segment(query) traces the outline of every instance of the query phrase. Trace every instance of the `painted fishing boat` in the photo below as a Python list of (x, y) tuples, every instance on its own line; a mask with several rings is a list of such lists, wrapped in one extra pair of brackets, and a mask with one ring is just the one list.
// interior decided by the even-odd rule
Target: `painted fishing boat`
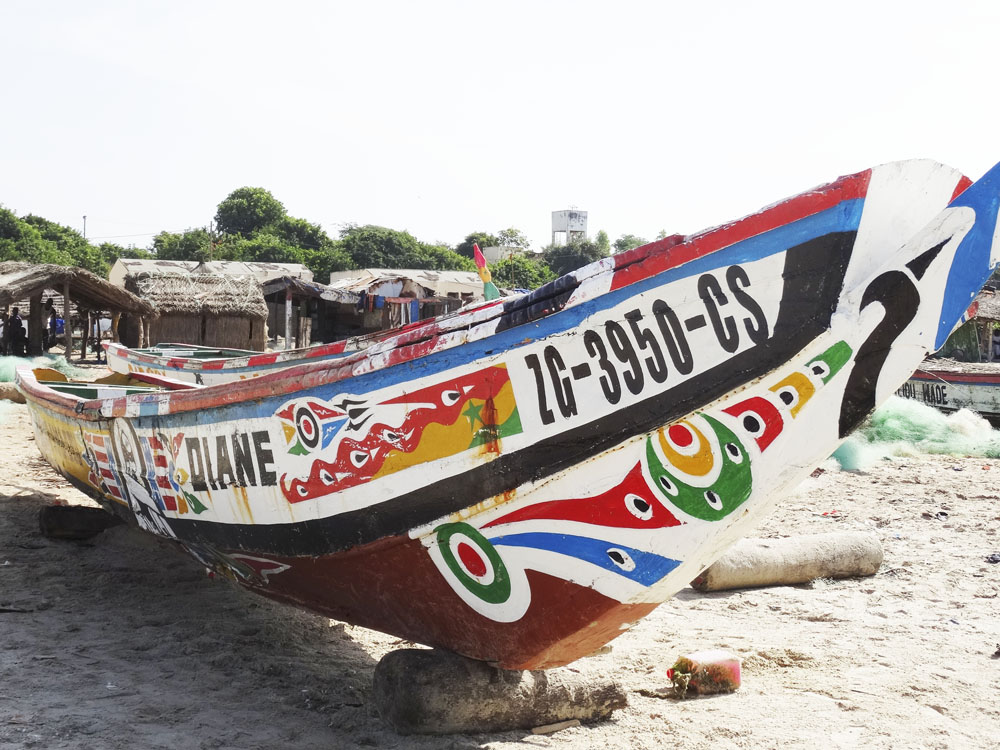
[(1000, 185), (1000, 164), (975, 184), (934, 161), (893, 163), (838, 179), (729, 224), (686, 237), (671, 237), (589, 265), (529, 294), (462, 313), (441, 332), (430, 326), (389, 336), (365, 350), (228, 384), (86, 397), (20, 369), (17, 383), (28, 400), (40, 452), (73, 484), (148, 531), (177, 541), (205, 564), (264, 595), (354, 623), (512, 668), (545, 668), (569, 663), (611, 640), (682, 588), (810, 471), (948, 335), (998, 260), (994, 241)]
[(130, 348), (118, 343), (104, 342), (108, 367), (114, 372), (141, 378), (147, 375), (170, 378), (200, 385), (213, 385), (257, 377), (304, 362), (336, 358), (361, 349), (358, 340), (346, 340), (312, 347), (268, 352), (218, 348), (178, 343), (165, 343), (145, 348)]
[(119, 343), (105, 342), (107, 364), (111, 371), (140, 378), (148, 376), (161, 377), (202, 385), (213, 385), (258, 377), (300, 364), (335, 359), (350, 353), (365, 350), (388, 339), (396, 340), (402, 334), (424, 338), (467, 326), (470, 312), (495, 306), (497, 301), (487, 301), (472, 305), (458, 312), (408, 324), (395, 329), (368, 334), (334, 342), (295, 349), (265, 352), (209, 347), (179, 343), (165, 343), (145, 348), (130, 348)]
[(928, 358), (897, 391), (898, 396), (917, 401), (949, 413), (964, 409), (975, 411), (994, 424), (1000, 423), (1000, 363), (993, 362), (971, 363), (948, 359)]

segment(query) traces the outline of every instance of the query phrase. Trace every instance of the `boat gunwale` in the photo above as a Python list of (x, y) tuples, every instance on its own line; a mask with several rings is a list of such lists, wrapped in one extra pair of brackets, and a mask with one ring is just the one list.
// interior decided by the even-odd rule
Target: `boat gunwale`
[[(322, 359), (282, 368), (255, 378), (196, 387), (179, 392), (168, 391), (73, 403), (72, 412), (77, 418), (93, 420), (127, 416), (145, 416), (150, 413), (141, 409), (142, 404), (155, 404), (159, 416), (223, 407), (245, 401), (272, 398), (342, 381), (379, 369), (408, 364), (422, 357), (453, 349), (468, 342), (468, 338), (455, 335), (493, 321), (509, 312), (502, 300), (493, 300), (487, 304), (455, 314), (451, 321), (462, 324), (442, 330), (438, 319), (433, 318), (412, 328), (395, 329), (370, 347), (335, 359)], [(844, 201), (860, 197), (871, 173), (868, 169), (810, 189), (736, 220), (680, 239), (676, 235), (652, 242), (616, 256), (601, 259), (559, 278), (528, 294), (513, 299), (519, 307), (537, 315), (511, 327), (515, 329), (565, 309), (565, 300), (559, 302), (558, 297), (574, 290), (585, 281), (604, 274), (612, 276), (613, 282), (605, 293), (626, 287), (735, 244), (836, 207)], [(394, 362), (374, 366), (368, 372), (354, 372), (358, 365), (393, 354)], [(542, 307), (541, 302), (556, 300), (558, 304)], [(766, 216), (777, 220), (761, 224), (761, 219)], [(620, 285), (615, 275), (626, 271)], [(498, 314), (483, 316), (484, 311)]]

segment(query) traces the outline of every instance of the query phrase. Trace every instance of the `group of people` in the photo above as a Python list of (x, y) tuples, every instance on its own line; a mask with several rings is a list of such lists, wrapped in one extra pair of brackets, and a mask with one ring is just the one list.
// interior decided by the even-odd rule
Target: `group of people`
[[(28, 347), (28, 333), (26, 324), (21, 315), (18, 307), (13, 307), (9, 315), (4, 311), (0, 310), (0, 355), (26, 356)], [(58, 323), (58, 319), (51, 298), (46, 301), (44, 308), (46, 319), (45, 327), (42, 332), (42, 347), (45, 352), (56, 342)]]
[(25, 356), (28, 338), (26, 329), (18, 307), (13, 307), (9, 316), (4, 312), (0, 312), (0, 355)]

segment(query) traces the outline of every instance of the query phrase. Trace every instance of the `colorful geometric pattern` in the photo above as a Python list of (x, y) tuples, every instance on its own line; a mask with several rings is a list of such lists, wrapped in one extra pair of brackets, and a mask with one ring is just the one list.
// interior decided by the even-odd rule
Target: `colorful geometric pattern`
[(832, 379), (849, 360), (853, 350), (842, 340), (765, 389), (760, 389), (713, 414), (696, 413), (656, 431), (646, 439), (642, 460), (631, 468), (619, 484), (591, 496), (539, 502), (507, 511), (501, 508), (477, 527), (463, 520), (441, 524), (423, 540), (433, 561), (456, 593), (479, 614), (499, 622), (512, 622), (523, 616), (532, 601), (525, 571), (535, 570), (591, 587), (621, 602), (656, 584), (682, 563), (662, 551), (672, 548), (672, 529), (681, 525), (720, 522), (750, 498), (754, 485), (755, 466), (821, 387)]
[(275, 413), (281, 422), (288, 455), (287, 465), (296, 469), (281, 476), (281, 488), (288, 501), (293, 503), (325, 496), (410, 467), (444, 458), (477, 447), (489, 448), (505, 437), (520, 433), (522, 429), (506, 366), (492, 366), (463, 376), (409, 392), (402, 396), (374, 403), (362, 396), (343, 394), (324, 402), (314, 398), (296, 399), (285, 404)]

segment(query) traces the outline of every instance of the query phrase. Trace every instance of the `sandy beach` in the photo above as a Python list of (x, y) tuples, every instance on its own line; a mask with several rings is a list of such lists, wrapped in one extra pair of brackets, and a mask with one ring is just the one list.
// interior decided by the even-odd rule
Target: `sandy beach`
[[(12, 748), (512, 748), (526, 745), (559, 748), (894, 748), (979, 748), (1000, 746), (1000, 566), (986, 560), (1000, 549), (1000, 459), (939, 455), (878, 457), (864, 470), (843, 471), (832, 460), (781, 502), (754, 535), (776, 537), (840, 530), (869, 530), (880, 536), (886, 560), (875, 577), (709, 594), (686, 589), (613, 643), (610, 653), (594, 658), (627, 689), (629, 704), (609, 721), (536, 736), (527, 731), (442, 737), (399, 737), (379, 719), (370, 696), (374, 665), (387, 651), (413, 644), (266, 601), (206, 575), (202, 567), (174, 546), (127, 527), (116, 527), (87, 542), (52, 541), (38, 533), (37, 509), (49, 503), (90, 503), (50, 468), (35, 448), (26, 407), (0, 400), (0, 744)], [(735, 694), (681, 701), (657, 696), (668, 683), (665, 671), (681, 653), (716, 647), (729, 648), (743, 659), (743, 687)]]

